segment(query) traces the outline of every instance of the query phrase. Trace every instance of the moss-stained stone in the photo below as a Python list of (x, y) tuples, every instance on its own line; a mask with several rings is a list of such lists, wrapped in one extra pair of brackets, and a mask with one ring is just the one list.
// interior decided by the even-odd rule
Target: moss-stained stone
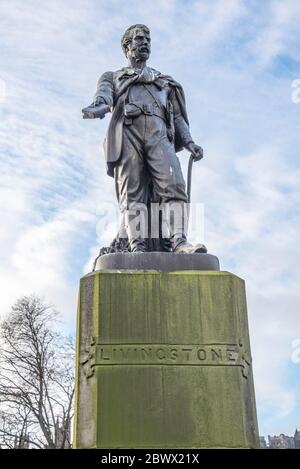
[(81, 278), (78, 313), (75, 441), (76, 448), (146, 448), (259, 447), (258, 434), (248, 329), (244, 281), (230, 273), (215, 271), (182, 271), (174, 272), (138, 271), (110, 271), (97, 271)]

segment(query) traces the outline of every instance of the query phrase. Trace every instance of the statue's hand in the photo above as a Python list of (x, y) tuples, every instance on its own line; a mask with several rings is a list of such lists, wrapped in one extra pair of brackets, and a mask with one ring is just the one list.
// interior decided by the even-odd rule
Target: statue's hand
[(95, 97), (93, 102), (92, 105), (94, 106), (98, 106), (102, 104), (105, 104), (105, 102), (104, 102), (102, 97), (100, 96), (96, 96), (98, 97)]
[(187, 150), (189, 150), (193, 156), (195, 161), (198, 161), (202, 159), (203, 157), (203, 151), (202, 147), (201, 147), (193, 142), (191, 142), (186, 146)]
[(92, 112), (91, 112), (90, 108), (92, 108), (93, 104), (91, 105), (86, 108), (82, 109), (83, 119), (94, 119), (95, 117), (94, 113)]
[(83, 118), (86, 119), (91, 119), (98, 118), (103, 119), (106, 113), (110, 111), (110, 107), (107, 105), (103, 103), (96, 105), (93, 102), (91, 105), (83, 109), (82, 108)]

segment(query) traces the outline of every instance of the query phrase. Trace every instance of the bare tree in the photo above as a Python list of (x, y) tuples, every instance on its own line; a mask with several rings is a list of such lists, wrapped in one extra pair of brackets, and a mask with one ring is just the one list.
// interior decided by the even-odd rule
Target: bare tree
[(12, 308), (10, 314), (2, 322), (0, 326), (0, 446), (5, 447), (65, 448), (71, 447), (70, 438), (70, 431), (73, 414), (74, 380), (74, 348), (72, 340), (55, 331), (54, 327), (58, 320), (58, 313), (51, 307), (44, 304), (41, 299), (35, 296), (20, 298)]

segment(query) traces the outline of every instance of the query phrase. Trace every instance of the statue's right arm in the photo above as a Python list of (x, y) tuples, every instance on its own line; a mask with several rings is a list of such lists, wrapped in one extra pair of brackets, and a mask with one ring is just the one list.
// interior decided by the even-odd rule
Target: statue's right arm
[(98, 79), (96, 94), (95, 92), (93, 103), (96, 105), (103, 104), (107, 105), (111, 108), (113, 107), (114, 103), (114, 95), (113, 76), (113, 72), (108, 71), (110, 72), (106, 72)]
[(86, 119), (91, 119), (98, 118), (103, 119), (107, 113), (111, 111), (113, 107), (114, 103), (114, 99), (113, 72), (107, 72), (102, 75), (98, 81), (97, 85), (97, 89), (95, 94), (91, 105), (83, 109), (82, 108), (83, 118)]

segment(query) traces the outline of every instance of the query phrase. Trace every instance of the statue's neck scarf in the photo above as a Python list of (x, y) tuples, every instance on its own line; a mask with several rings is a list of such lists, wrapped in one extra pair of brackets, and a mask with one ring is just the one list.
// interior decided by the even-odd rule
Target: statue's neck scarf
[(148, 67), (144, 67), (141, 71), (138, 71), (139, 75), (138, 79), (137, 80), (138, 83), (145, 83), (143, 84), (151, 83), (155, 82), (158, 77), (158, 72), (155, 73), (154, 70)]

